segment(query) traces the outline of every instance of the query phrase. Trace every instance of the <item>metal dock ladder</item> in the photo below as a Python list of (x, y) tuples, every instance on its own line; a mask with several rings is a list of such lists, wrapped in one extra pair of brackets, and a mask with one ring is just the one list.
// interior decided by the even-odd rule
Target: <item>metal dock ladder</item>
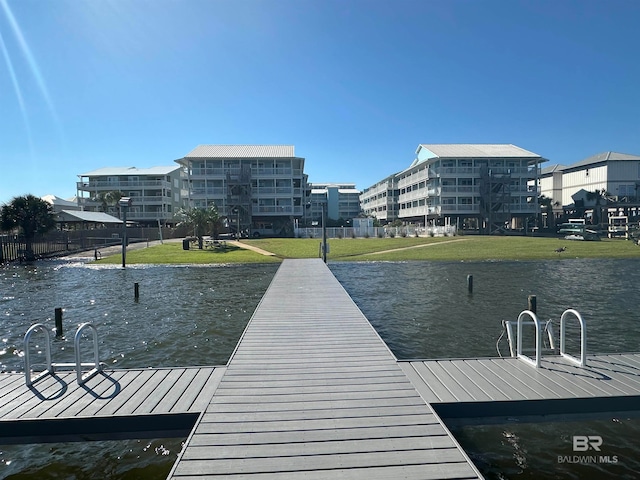
[[(88, 380), (102, 371), (103, 365), (99, 359), (99, 349), (97, 329), (93, 324), (88, 322), (80, 325), (77, 330), (74, 337), (75, 363), (52, 363), (51, 350), (51, 336), (49, 331), (45, 325), (41, 323), (36, 323), (29, 328), (24, 337), (25, 380), (28, 387), (50, 374), (53, 375), (56, 369), (75, 368), (77, 375), (77, 384), (82, 385)], [(32, 376), (32, 367), (39, 364), (31, 364), (30, 345), (32, 337), (36, 332), (44, 332), (45, 340), (44, 350), (45, 352), (45, 369), (37, 375)], [(81, 363), (80, 343), (83, 331), (89, 328), (93, 335), (93, 347), (94, 363)], [(92, 367), (89, 371), (83, 374), (82, 367)]]
[[(503, 321), (504, 328), (506, 329), (511, 356), (521, 359), (526, 363), (536, 368), (540, 368), (541, 364), (544, 332), (546, 331), (549, 339), (550, 349), (555, 350), (555, 344), (552, 331), (552, 321), (541, 322), (535, 313), (530, 310), (524, 310), (519, 315), (517, 321)], [(565, 358), (581, 367), (587, 366), (587, 357), (586, 344), (587, 340), (586, 331), (586, 324), (580, 313), (574, 309), (567, 309), (563, 313), (560, 319), (560, 342), (559, 355)], [(578, 320), (580, 328), (580, 357), (578, 358), (566, 352), (566, 327), (567, 321), (573, 317)], [(523, 346), (523, 333), (522, 326), (531, 323), (535, 328), (535, 358), (532, 358), (524, 353)], [(514, 343), (513, 326), (515, 323), (517, 328), (515, 341), (516, 347), (515, 353), (513, 347)]]

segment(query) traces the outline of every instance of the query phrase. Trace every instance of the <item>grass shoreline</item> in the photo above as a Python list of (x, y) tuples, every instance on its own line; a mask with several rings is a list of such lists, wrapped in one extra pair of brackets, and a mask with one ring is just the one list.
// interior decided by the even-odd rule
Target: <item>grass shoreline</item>
[[(451, 237), (411, 237), (401, 238), (329, 239), (328, 261), (519, 261), (598, 258), (640, 258), (640, 247), (631, 241), (618, 239), (605, 239), (593, 242), (573, 241), (548, 237), (516, 237), (455, 236)], [(276, 255), (268, 256), (236, 246), (229, 246), (224, 250), (183, 250), (181, 243), (173, 242), (133, 251), (127, 252), (127, 264), (226, 264), (249, 263), (276, 263), (288, 258), (319, 258), (320, 239), (267, 238), (241, 241), (246, 245), (252, 245)], [(95, 264), (119, 264), (122, 257), (117, 253), (99, 260)], [(555, 251), (563, 247), (565, 251)]]

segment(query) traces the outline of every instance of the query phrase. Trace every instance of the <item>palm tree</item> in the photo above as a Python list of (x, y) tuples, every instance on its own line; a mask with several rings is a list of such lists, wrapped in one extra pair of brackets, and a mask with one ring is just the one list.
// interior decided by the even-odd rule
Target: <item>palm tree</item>
[(198, 239), (199, 249), (203, 249), (203, 236), (208, 233), (217, 238), (220, 230), (221, 220), (216, 205), (212, 204), (207, 209), (201, 208), (182, 209), (178, 214), (182, 219), (178, 226), (186, 225), (194, 229), (194, 234)]
[(51, 205), (43, 200), (33, 195), (27, 195), (14, 197), (10, 203), (3, 205), (0, 211), (0, 230), (9, 231), (18, 228), (24, 236), (25, 242), (25, 256), (27, 261), (35, 260), (35, 255), (33, 251), (33, 241), (36, 235), (45, 233), (55, 228), (55, 217)]
[(596, 190), (592, 192), (587, 192), (586, 199), (590, 201), (595, 201), (595, 204), (593, 208), (592, 220), (592, 224), (597, 225), (600, 223), (602, 216), (602, 208), (603, 204), (606, 205), (608, 192), (604, 189), (600, 190)]
[[(555, 216), (553, 210), (554, 203), (552, 199), (544, 195), (540, 195), (538, 199), (538, 203), (540, 206), (540, 214), (545, 213), (547, 222), (546, 225), (547, 228), (553, 228), (555, 225)], [(541, 220), (539, 223), (541, 226), (543, 223)]]
[(106, 213), (109, 206), (117, 205), (120, 199), (123, 197), (122, 192), (115, 190), (114, 191), (102, 192), (97, 193), (93, 198), (93, 200), (101, 203), (102, 211)]

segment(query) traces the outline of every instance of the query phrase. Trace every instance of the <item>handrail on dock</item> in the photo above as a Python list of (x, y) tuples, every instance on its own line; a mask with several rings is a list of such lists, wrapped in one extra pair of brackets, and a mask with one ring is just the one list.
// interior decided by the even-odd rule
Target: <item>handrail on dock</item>
[[(50, 332), (43, 323), (36, 323), (28, 329), (24, 337), (25, 380), (28, 387), (30, 387), (35, 383), (43, 378), (48, 374), (53, 374), (54, 368), (51, 360), (50, 341)], [(31, 372), (30, 343), (32, 335), (38, 330), (44, 332), (45, 336), (45, 345), (44, 347), (46, 359), (46, 369), (42, 372), (34, 377), (31, 376)]]
[[(579, 312), (574, 309), (567, 309), (562, 315), (560, 321), (560, 355), (578, 365), (584, 368), (587, 364), (587, 360), (586, 343), (587, 339), (586, 332), (586, 324)], [(580, 359), (574, 356), (566, 353), (566, 337), (565, 333), (566, 327), (566, 321), (572, 314), (579, 321), (581, 334), (581, 348)]]
[[(517, 357), (523, 360), (536, 368), (541, 367), (541, 352), (542, 348), (541, 327), (540, 322), (536, 314), (529, 310), (524, 310), (519, 314), (517, 321)], [(532, 320), (535, 327), (536, 333), (535, 346), (536, 354), (535, 361), (528, 356), (522, 353), (522, 329), (523, 321), (527, 316)]]
[[(96, 375), (103, 369), (99, 359), (99, 347), (97, 330), (95, 325), (87, 322), (80, 325), (76, 332), (74, 339), (74, 343), (76, 362), (76, 369), (78, 385), (82, 385), (88, 380)], [(92, 369), (84, 375), (82, 372), (82, 366), (80, 350), (80, 342), (83, 330), (89, 329), (93, 332), (94, 360), (94, 364)]]
[[(25, 381), (27, 386), (30, 387), (35, 383), (50, 374), (54, 374), (56, 368), (67, 368), (72, 367), (76, 369), (78, 385), (82, 385), (88, 380), (100, 372), (103, 365), (99, 359), (99, 347), (97, 329), (93, 324), (87, 322), (80, 325), (77, 330), (74, 338), (75, 358), (75, 363), (52, 363), (51, 348), (51, 339), (50, 332), (43, 323), (36, 323), (29, 328), (24, 337)], [(44, 370), (37, 375), (32, 377), (31, 373), (32, 367), (30, 351), (31, 336), (37, 331), (42, 331), (45, 335), (45, 343), (44, 347), (46, 363)], [(88, 328), (92, 330), (93, 336), (94, 363), (81, 363), (80, 342), (83, 331)], [(86, 366), (93, 368), (84, 375), (81, 368)]]

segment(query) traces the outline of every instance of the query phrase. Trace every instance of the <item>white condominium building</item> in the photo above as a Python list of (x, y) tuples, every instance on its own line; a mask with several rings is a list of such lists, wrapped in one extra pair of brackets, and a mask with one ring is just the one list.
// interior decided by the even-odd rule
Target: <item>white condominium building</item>
[(160, 166), (148, 168), (124, 167), (109, 167), (97, 169), (80, 175), (77, 184), (77, 201), (80, 208), (85, 211), (104, 212), (117, 217), (121, 214), (117, 202), (120, 197), (130, 197), (133, 201), (127, 212), (127, 220), (145, 224), (168, 223), (174, 221), (174, 216), (180, 206), (180, 168), (176, 166)]
[(356, 217), (361, 213), (360, 202), (360, 191), (356, 189), (355, 184), (351, 183), (311, 183), (310, 207), (306, 216), (308, 221), (319, 224), (321, 221), (323, 204), (327, 207), (327, 217), (335, 221), (341, 219), (345, 222)]
[(399, 193), (396, 175), (392, 175), (365, 189), (364, 189), (360, 196), (361, 207), (364, 214), (368, 216), (372, 216), (385, 223), (392, 222), (398, 218), (398, 197)]
[(200, 145), (176, 162), (181, 166), (183, 182), (182, 196), (185, 207), (206, 207), (215, 203), (221, 216), (225, 216), (233, 230), (246, 231), (253, 236), (266, 235), (293, 236), (294, 220), (304, 217), (307, 177), (304, 172), (304, 158), (294, 156), (294, 146), (288, 145)]
[(362, 197), (364, 210), (380, 217), (380, 213), (391, 208), (390, 204), (385, 205), (391, 192), (397, 191), (397, 219), (409, 222), (447, 225), (453, 224), (487, 233), (492, 233), (508, 228), (520, 228), (532, 216), (538, 212), (536, 185), (539, 173), (539, 163), (547, 161), (536, 154), (510, 144), (420, 144), (416, 151), (416, 158), (407, 169), (384, 180), (366, 190)]

